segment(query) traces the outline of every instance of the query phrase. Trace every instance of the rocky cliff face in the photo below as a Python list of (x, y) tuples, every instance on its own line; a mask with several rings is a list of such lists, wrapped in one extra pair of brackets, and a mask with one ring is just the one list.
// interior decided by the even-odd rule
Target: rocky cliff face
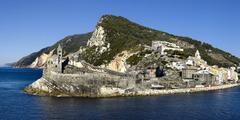
[(88, 41), (87, 44), (89, 47), (98, 46), (103, 46), (105, 43), (106, 35), (103, 27), (102, 26), (98, 26), (93, 33), (91, 37)]
[(35, 59), (35, 61), (30, 65), (26, 67), (33, 68), (42, 68), (46, 62), (47, 62), (48, 58), (52, 57), (54, 50), (53, 50), (48, 54), (44, 53)]
[[(112, 45), (108, 42), (106, 40), (107, 35), (103, 27), (99, 25), (100, 26), (97, 26), (95, 30), (92, 35), (92, 36), (88, 41), (87, 45), (88, 49), (95, 48), (95, 50), (92, 54), (94, 53), (95, 55), (93, 56), (97, 57), (95, 56), (101, 57), (102, 54), (108, 51), (110, 51), (110, 45)], [(102, 66), (103, 67), (114, 71), (121, 72), (125, 72), (127, 69), (126, 59), (130, 56), (128, 52), (129, 51), (123, 51), (115, 56), (114, 59), (107, 64)], [(100, 23), (103, 22), (105, 18), (102, 18), (98, 24), (102, 24)], [(87, 54), (89, 53), (85, 53), (83, 54)]]
[(128, 67), (126, 60), (133, 54), (129, 53), (129, 51), (124, 51), (119, 54), (117, 55), (116, 56), (106, 67), (108, 69), (119, 72), (124, 72), (122, 73), (126, 72), (129, 66)]

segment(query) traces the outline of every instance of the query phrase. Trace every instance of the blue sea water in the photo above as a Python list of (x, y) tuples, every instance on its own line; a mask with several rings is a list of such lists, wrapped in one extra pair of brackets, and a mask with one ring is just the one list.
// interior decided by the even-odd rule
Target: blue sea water
[(127, 97), (111, 98), (97, 99), (75, 98), (66, 98), (44, 97), (35, 96), (24, 94), (22, 91), (23, 88), (37, 79), (41, 77), (42, 72), (41, 70), (27, 69), (0, 68), (0, 120), (52, 120), (50, 119), (58, 120), (240, 120), (240, 89), (239, 87), (211, 92), (188, 94), (142, 97)]

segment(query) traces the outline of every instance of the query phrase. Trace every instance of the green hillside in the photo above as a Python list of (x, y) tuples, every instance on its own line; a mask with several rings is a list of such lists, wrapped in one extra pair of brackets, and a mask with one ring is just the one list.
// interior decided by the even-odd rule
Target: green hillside
[[(98, 26), (102, 26), (107, 34), (106, 41), (110, 43), (111, 45), (111, 51), (108, 51), (104, 53), (100, 56), (95, 55), (95, 53), (90, 51), (95, 49), (93, 48), (94, 47), (86, 49), (88, 50), (87, 54), (93, 54), (87, 56), (91, 58), (86, 58), (87, 61), (95, 65), (107, 64), (108, 63), (119, 53), (124, 50), (135, 49), (136, 49), (139, 44), (144, 45), (142, 44), (151, 45), (152, 40), (159, 40), (171, 42), (178, 44), (181, 46), (181, 44), (186, 44), (182, 46), (185, 50), (184, 52), (177, 54), (181, 54), (184, 58), (190, 55), (194, 55), (195, 51), (198, 49), (200, 52), (204, 60), (205, 60), (211, 65), (216, 65), (220, 66), (227, 67), (231, 66), (240, 62), (240, 59), (234, 56), (227, 52), (221, 50), (212, 46), (209, 44), (198, 41), (191, 38), (187, 37), (176, 36), (168, 33), (152, 29), (132, 22), (125, 18), (120, 16), (106, 15), (101, 18), (102, 20), (101, 22), (96, 25)], [(191, 48), (187, 47), (189, 46), (194, 46)]]

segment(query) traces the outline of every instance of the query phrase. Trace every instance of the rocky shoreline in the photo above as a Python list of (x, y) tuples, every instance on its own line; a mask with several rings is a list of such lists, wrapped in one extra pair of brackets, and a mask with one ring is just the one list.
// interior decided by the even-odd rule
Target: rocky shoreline
[(195, 93), (200, 92), (204, 92), (217, 90), (221, 90), (235, 87), (240, 86), (240, 84), (236, 84), (238, 83), (234, 84), (230, 84), (217, 86), (208, 87), (198, 88), (187, 88), (175, 89), (171, 89), (155, 90), (151, 89), (141, 90), (133, 92), (131, 92), (127, 93), (122, 91), (123, 92), (118, 92), (118, 94), (115, 93), (117, 93), (116, 90), (118, 88), (112, 88), (111, 87), (112, 91), (116, 91), (114, 92), (108, 92), (112, 94), (103, 94), (103, 97), (110, 97), (127, 96), (154, 96), (163, 95), (178, 94)]
[(239, 83), (233, 84), (229, 84), (217, 86), (208, 87), (196, 88), (190, 88), (172, 89), (168, 89), (156, 90), (152, 89), (138, 90), (134, 90), (124, 89), (112, 87), (107, 87), (103, 86), (95, 91), (91, 92), (85, 92), (87, 93), (79, 92), (82, 90), (78, 90), (81, 88), (75, 88), (77, 87), (70, 84), (67, 85), (69, 86), (62, 85), (66, 87), (65, 88), (61, 87), (52, 81), (52, 82), (43, 78), (41, 78), (35, 82), (24, 89), (24, 92), (28, 94), (35, 95), (44, 96), (63, 97), (79, 97), (98, 98), (112, 97), (131, 96), (155, 96), (159, 95), (178, 94), (184, 94), (189, 93), (204, 92), (209, 91), (220, 90), (239, 86), (240, 84)]
[(240, 84), (225, 84), (227, 85), (213, 86), (209, 87), (195, 88), (188, 88), (178, 89), (162, 90), (150, 90), (138, 91), (137, 95), (141, 96), (148, 95), (157, 95), (172, 94), (187, 93), (191, 93), (200, 92), (209, 91), (220, 90), (230, 88), (239, 86)]

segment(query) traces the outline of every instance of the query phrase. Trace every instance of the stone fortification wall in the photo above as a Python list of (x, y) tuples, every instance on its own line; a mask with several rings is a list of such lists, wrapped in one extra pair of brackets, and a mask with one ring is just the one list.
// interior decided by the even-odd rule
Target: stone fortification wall
[(58, 91), (64, 91), (64, 93), (70, 94), (74, 94), (92, 96), (96, 96), (101, 95), (101, 93), (100, 89), (103, 87), (118, 88), (123, 89), (134, 88), (135, 86), (135, 79), (134, 77), (126, 76), (121, 76), (113, 75), (105, 73), (88, 73), (68, 74), (63, 74), (53, 71), (46, 69), (45, 69), (43, 73), (43, 78), (47, 80), (52, 84), (53, 84)]
[(110, 86), (124, 88), (130, 87), (134, 87), (135, 85), (135, 79), (134, 77), (130, 77), (118, 76), (101, 73), (88, 73), (70, 74), (62, 74), (55, 72), (51, 71), (47, 76), (43, 76), (45, 79), (52, 80), (60, 82), (62, 81), (65, 82), (72, 82), (88, 86)]

